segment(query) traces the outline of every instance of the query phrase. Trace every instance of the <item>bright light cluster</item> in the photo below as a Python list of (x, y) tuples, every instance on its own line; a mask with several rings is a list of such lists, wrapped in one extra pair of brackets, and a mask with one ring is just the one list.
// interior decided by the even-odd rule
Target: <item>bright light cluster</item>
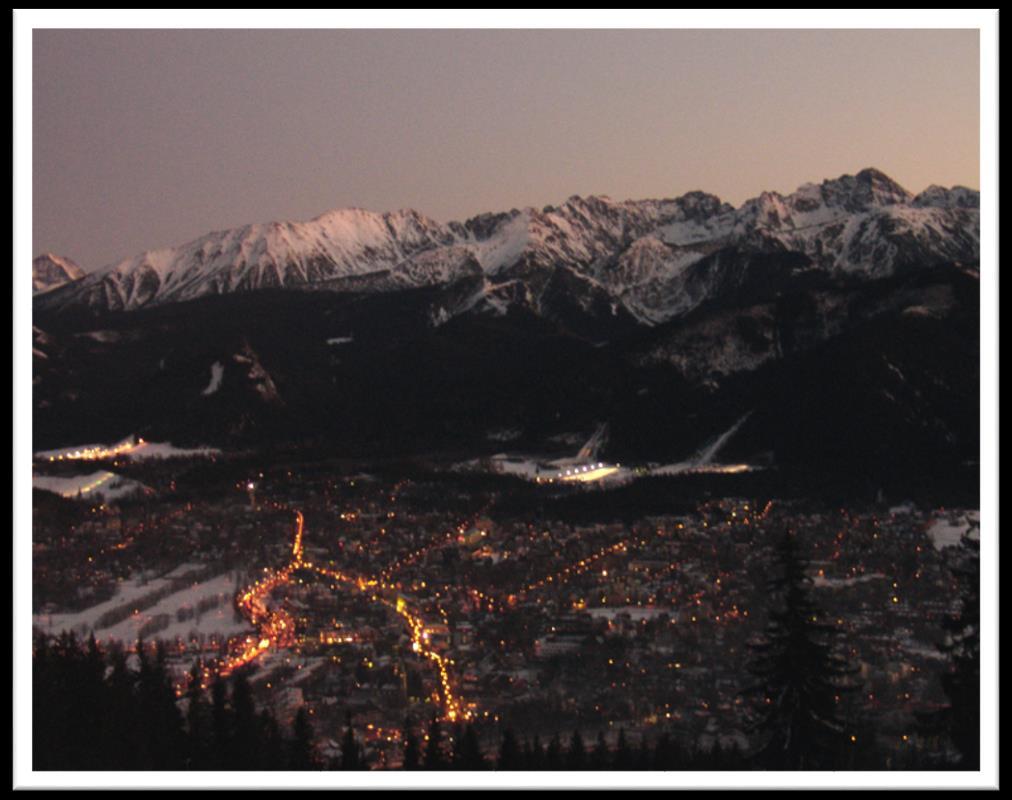
[(135, 441), (127, 440), (111, 447), (98, 446), (78, 449), (71, 452), (51, 456), (47, 458), (51, 462), (69, 460), (100, 460), (110, 458), (140, 449), (147, 444), (143, 439), (139, 438)]
[[(259, 636), (247, 636), (237, 653), (228, 657), (219, 668), (220, 675), (226, 676), (236, 669), (251, 662), (272, 647), (288, 647), (295, 644), (295, 624), (290, 615), (282, 610), (270, 611), (266, 605), (266, 599), (273, 590), (290, 582), (292, 573), (297, 570), (308, 570), (363, 592), (377, 588), (389, 590), (396, 589), (395, 584), (370, 578), (350, 576), (337, 570), (316, 566), (303, 560), (303, 533), (304, 519), (301, 512), (296, 511), (296, 531), (293, 544), (292, 561), (281, 570), (269, 574), (243, 591), (237, 602), (239, 609), (258, 630)], [(459, 697), (454, 694), (449, 668), (450, 661), (430, 648), (430, 636), (421, 617), (411, 610), (406, 599), (399, 595), (395, 602), (377, 594), (370, 594), (372, 599), (391, 608), (406, 621), (411, 632), (412, 650), (434, 662), (438, 675), (445, 718), (451, 721), (470, 718), (472, 712), (465, 710)]]
[(579, 468), (575, 468), (559, 474), (558, 479), (567, 482), (591, 482), (600, 480), (618, 471), (618, 466), (599, 464), (597, 465), (590, 465)]

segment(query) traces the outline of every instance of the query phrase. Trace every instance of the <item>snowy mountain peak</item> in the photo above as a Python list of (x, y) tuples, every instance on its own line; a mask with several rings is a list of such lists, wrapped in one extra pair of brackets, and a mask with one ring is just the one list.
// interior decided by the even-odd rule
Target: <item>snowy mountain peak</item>
[(936, 185), (932, 185), (915, 197), (912, 203), (915, 207), (957, 208), (979, 209), (980, 200), (979, 192), (962, 186), (956, 186), (949, 189)]
[(908, 191), (879, 170), (872, 168), (865, 168), (854, 176), (844, 175), (834, 180), (823, 181), (822, 193), (824, 201), (829, 205), (841, 206), (851, 211), (859, 211), (866, 210), (870, 207), (909, 203), (914, 197)]
[(85, 271), (71, 259), (47, 252), (36, 257), (33, 261), (33, 293), (44, 292), (84, 277)]

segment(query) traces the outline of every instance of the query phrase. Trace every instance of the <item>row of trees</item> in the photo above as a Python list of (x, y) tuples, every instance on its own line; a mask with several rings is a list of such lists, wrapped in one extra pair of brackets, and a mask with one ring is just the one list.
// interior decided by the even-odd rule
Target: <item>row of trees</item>
[(429, 725), (424, 746), (410, 729), (406, 730), (403, 768), (407, 770), (448, 770), (477, 771), (493, 769), (510, 771), (519, 770), (547, 771), (618, 770), (732, 770), (748, 768), (748, 760), (735, 744), (725, 748), (717, 740), (710, 749), (699, 749), (689, 752), (681, 750), (667, 733), (663, 734), (652, 744), (644, 737), (636, 746), (629, 742), (624, 729), (620, 729), (615, 746), (610, 748), (603, 734), (599, 734), (593, 744), (588, 743), (578, 730), (564, 739), (558, 733), (545, 743), (536, 735), (521, 741), (511, 728), (505, 731), (494, 754), (483, 753), (473, 727), (456, 728), (451, 743), (445, 740), (439, 720), (433, 720)]
[[(837, 627), (827, 623), (812, 600), (806, 566), (794, 536), (787, 534), (778, 547), (778, 567), (769, 583), (772, 607), (764, 640), (754, 646), (750, 685), (743, 694), (750, 699), (747, 726), (751, 746), (747, 753), (717, 741), (710, 747), (679, 748), (668, 734), (632, 745), (621, 730), (614, 748), (600, 734), (591, 745), (579, 731), (542, 743), (537, 736), (520, 741), (513, 730), (505, 730), (495, 753), (484, 752), (475, 729), (466, 725), (446, 734), (438, 718), (431, 721), (423, 738), (405, 724), (403, 759), (404, 769), (518, 770), (647, 769), (729, 770), (754, 768), (778, 770), (881, 769), (887, 762), (874, 746), (874, 730), (857, 723), (845, 698), (857, 689), (854, 667), (840, 655)], [(82, 646), (72, 634), (37, 638), (33, 671), (34, 753), (35, 769), (98, 770), (362, 769), (368, 766), (349, 717), (338, 760), (323, 764), (313, 749), (314, 733), (304, 708), (297, 714), (290, 730), (283, 732), (269, 711), (257, 713), (247, 679), (237, 672), (228, 683), (217, 677), (205, 693), (200, 663), (194, 665), (184, 705), (178, 703), (166, 669), (164, 650), (138, 644), (136, 669), (128, 667), (128, 654), (117, 647), (103, 653), (93, 638)], [(964, 538), (959, 576), (965, 590), (958, 615), (949, 622), (943, 650), (950, 657), (951, 668), (943, 677), (948, 707), (919, 719), (921, 733), (940, 742), (950, 742), (959, 753), (957, 768), (976, 770), (979, 762), (979, 561), (976, 542)]]
[(179, 703), (166, 668), (164, 649), (138, 643), (136, 665), (129, 665), (129, 654), (121, 648), (100, 649), (93, 636), (83, 646), (73, 634), (36, 638), (33, 669), (33, 761), (35, 770), (192, 770), (305, 769), (313, 767), (313, 732), (305, 713), (297, 716), (292, 730), (284, 733), (268, 710), (257, 713), (246, 677), (238, 673), (228, 682), (217, 678), (206, 693), (201, 687), (202, 667), (198, 662), (193, 669), (185, 703)]

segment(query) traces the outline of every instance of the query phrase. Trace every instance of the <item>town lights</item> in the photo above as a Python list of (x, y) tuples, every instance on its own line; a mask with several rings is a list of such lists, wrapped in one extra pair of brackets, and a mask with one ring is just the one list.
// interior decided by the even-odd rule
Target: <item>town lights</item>
[(98, 446), (79, 449), (69, 452), (48, 456), (48, 461), (79, 460), (99, 460), (114, 457), (118, 455), (130, 452), (146, 445), (144, 439), (138, 439), (136, 443), (128, 440), (111, 447)]

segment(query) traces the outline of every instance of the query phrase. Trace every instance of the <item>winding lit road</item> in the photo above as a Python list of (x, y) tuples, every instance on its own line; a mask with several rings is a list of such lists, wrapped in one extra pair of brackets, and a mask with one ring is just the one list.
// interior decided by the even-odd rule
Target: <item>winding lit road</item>
[(445, 720), (453, 721), (470, 718), (471, 712), (465, 709), (459, 696), (455, 693), (450, 670), (451, 660), (436, 652), (430, 644), (430, 637), (422, 617), (410, 607), (406, 599), (398, 594), (393, 601), (382, 592), (395, 592), (400, 588), (395, 584), (371, 578), (349, 575), (340, 571), (318, 566), (304, 560), (303, 534), (304, 530), (304, 517), (301, 511), (295, 511), (296, 525), (291, 561), (284, 567), (268, 574), (242, 591), (237, 598), (238, 609), (259, 632), (256, 636), (247, 637), (235, 653), (228, 656), (217, 671), (224, 677), (242, 666), (248, 664), (273, 647), (278, 649), (293, 646), (296, 642), (294, 621), (285, 610), (270, 610), (265, 602), (274, 590), (289, 583), (294, 572), (301, 570), (310, 571), (346, 586), (391, 609), (405, 621), (410, 632), (412, 651), (432, 661), (438, 675), (440, 686), (439, 694)]

